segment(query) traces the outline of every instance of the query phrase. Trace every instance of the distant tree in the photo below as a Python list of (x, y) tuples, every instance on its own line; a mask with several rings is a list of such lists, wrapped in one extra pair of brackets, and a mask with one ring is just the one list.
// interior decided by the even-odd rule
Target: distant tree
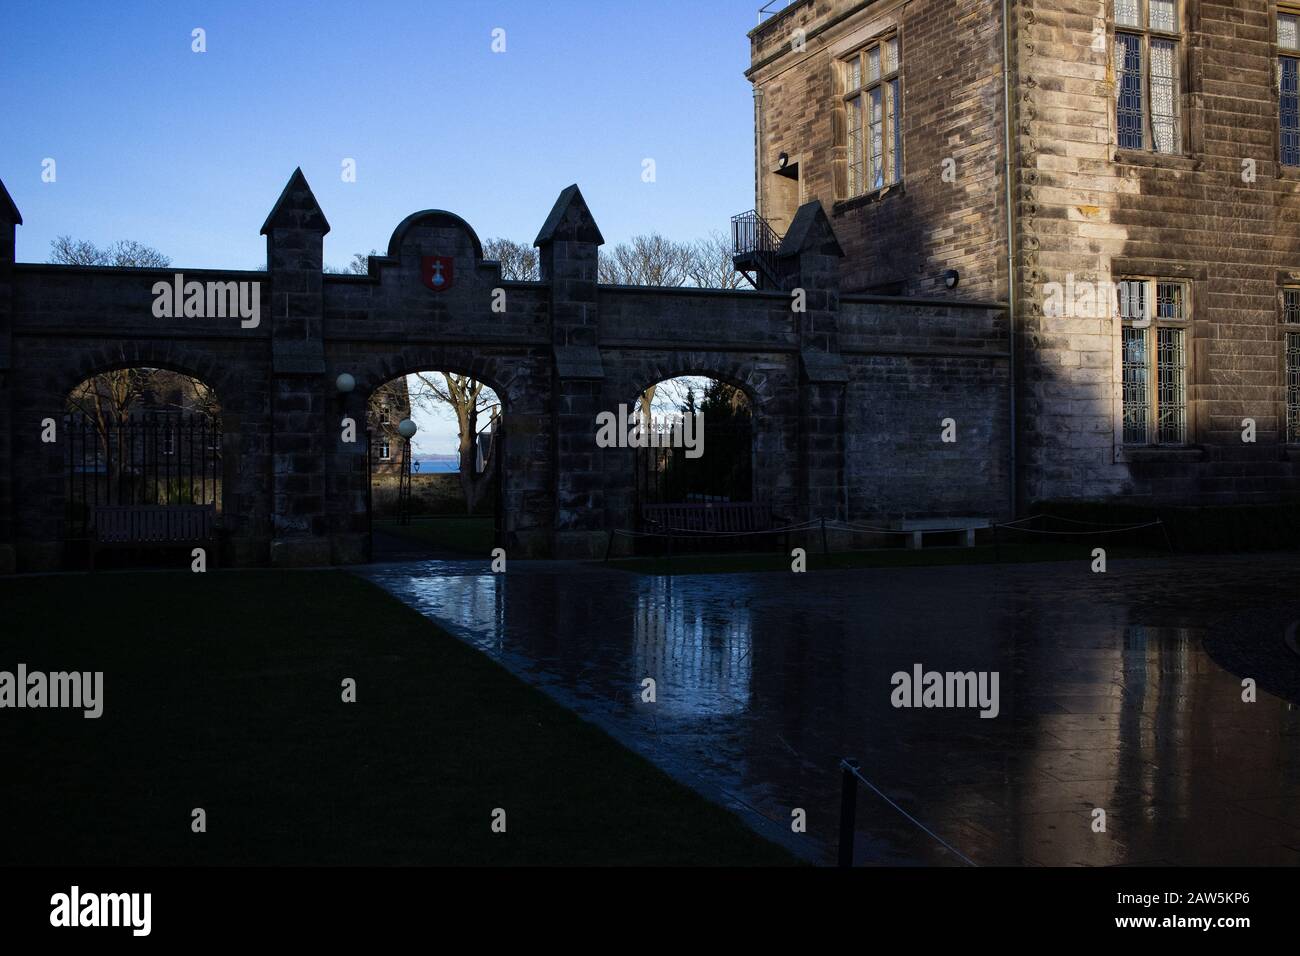
[[(98, 438), (110, 479), (115, 485), (121, 480), (124, 459), (122, 426), (128, 421), (132, 412), (147, 398), (158, 398), (157, 406), (196, 412), (212, 419), (220, 412), (214, 392), (201, 380), (169, 370), (137, 367), (113, 370), (97, 374), (79, 384), (67, 396), (67, 410), (91, 422)], [(121, 240), (102, 248), (87, 240), (75, 240), (65, 235), (51, 241), (52, 251), (49, 261), (56, 264), (145, 268), (165, 268), (171, 264), (171, 258), (153, 248), (131, 240)]]
[(702, 288), (723, 289), (739, 289), (748, 287), (741, 273), (736, 270), (733, 260), (733, 251), (729, 239), (721, 232), (715, 231), (691, 245), (687, 272), (691, 285)]
[[(157, 369), (136, 368), (115, 370), (96, 375), (77, 386), (68, 397), (69, 411), (84, 415), (94, 422), (106, 455), (111, 451), (108, 447), (109, 435), (128, 418), (131, 409), (150, 389)], [(153, 248), (129, 240), (119, 241), (101, 249), (91, 242), (64, 235), (51, 241), (52, 251), (49, 261), (56, 264), (131, 267), (167, 267), (171, 259)]]
[(536, 281), (540, 278), (538, 253), (535, 247), (504, 238), (490, 238), (483, 243), (484, 259), (500, 261), (502, 272), (502, 278), (506, 280), (529, 281)]
[[(446, 372), (417, 372), (407, 379), (410, 408), (421, 408), (435, 412), (449, 408), (456, 419), (458, 428), (459, 479), (469, 514), (474, 512), (490, 486), (495, 456), (498, 452), (496, 431), (490, 426), (500, 413), (499, 399), (494, 391), (483, 383), (469, 376)], [(480, 472), (477, 467), (480, 432), (485, 430), (489, 436), (484, 454), (484, 469)]]
[(368, 254), (362, 253), (355, 253), (347, 268), (353, 274), (364, 275), (369, 273), (369, 258), (372, 256), (379, 256), (380, 254), (377, 249), (372, 249)]
[(102, 248), (98, 247), (92, 242), (84, 240), (75, 240), (64, 234), (51, 241), (52, 251), (49, 261), (57, 264), (91, 266), (133, 267), (142, 268), (165, 268), (171, 264), (171, 259), (155, 249), (132, 240), (121, 240)]
[(345, 267), (339, 267), (328, 265), (322, 266), (322, 272), (328, 274), (351, 274), (364, 275), (369, 273), (369, 256), (379, 256), (378, 250), (372, 249), (369, 254), (365, 253), (355, 253)]
[(692, 244), (673, 241), (657, 233), (635, 236), (627, 242), (618, 244), (608, 251), (601, 250), (598, 262), (598, 281), (605, 284), (674, 287), (682, 286), (690, 280), (693, 255)]

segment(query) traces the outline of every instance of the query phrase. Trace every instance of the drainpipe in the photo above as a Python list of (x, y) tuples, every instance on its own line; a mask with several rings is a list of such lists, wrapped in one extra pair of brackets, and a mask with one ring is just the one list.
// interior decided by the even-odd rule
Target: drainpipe
[(755, 176), (755, 209), (758, 216), (766, 219), (766, 211), (764, 207), (764, 172), (762, 159), (764, 135), (763, 123), (764, 119), (763, 109), (764, 91), (756, 84), (754, 88), (755, 134), (754, 162)]
[(1008, 317), (1008, 365), (1010, 424), (1009, 443), (1010, 501), (1013, 520), (1018, 514), (1016, 363), (1016, 324), (1017, 290), (1014, 234), (1014, 208), (1012, 147), (1013, 143), (1012, 126), (1011, 64), (1012, 56), (1010, 21), (1011, 0), (1002, 0), (1004, 126), (1004, 174), (1007, 233)]

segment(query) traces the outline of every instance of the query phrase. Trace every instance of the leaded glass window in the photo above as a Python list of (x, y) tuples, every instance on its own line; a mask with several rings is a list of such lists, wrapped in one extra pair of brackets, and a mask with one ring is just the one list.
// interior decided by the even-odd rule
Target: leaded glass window
[(901, 48), (898, 36), (892, 36), (865, 46), (845, 62), (844, 76), (846, 85), (848, 194), (854, 196), (880, 189), (902, 181), (902, 153)]
[(1285, 336), (1286, 364), (1286, 399), (1287, 443), (1300, 443), (1300, 332), (1287, 332)]
[(869, 152), (870, 183), (872, 189), (881, 189), (884, 184), (884, 161), (883, 138), (884, 115), (883, 108), (883, 88), (877, 87), (868, 93), (868, 102), (870, 111), (869, 130), (870, 147)]
[(1163, 319), (1182, 320), (1186, 318), (1184, 293), (1186, 287), (1180, 282), (1156, 282), (1156, 318)]
[(1149, 0), (1149, 26), (1151, 30), (1167, 33), (1173, 33), (1178, 32), (1177, 21), (1177, 12), (1175, 0)]
[(1118, 142), (1119, 148), (1132, 149), (1142, 149), (1144, 144), (1143, 125), (1142, 38), (1126, 34), (1117, 34), (1115, 47), (1117, 102), (1116, 109)]
[(1157, 341), (1157, 441), (1162, 444), (1184, 444), (1186, 433), (1186, 395), (1185, 328), (1157, 327), (1156, 331)]
[(1181, 95), (1181, 26), (1178, 0), (1114, 0), (1114, 21), (1116, 28), (1113, 55), (1117, 143), (1120, 149), (1147, 150), (1165, 153), (1179, 153), (1182, 149), (1180, 113)]
[(1148, 386), (1149, 366), (1147, 355), (1147, 337), (1144, 330), (1125, 326), (1123, 330), (1123, 439), (1126, 444), (1147, 444), (1147, 421), (1149, 414)]
[(1289, 14), (1279, 14), (1277, 18), (1277, 46), (1282, 49), (1295, 51), (1300, 50), (1300, 31), (1297, 26), (1300, 22), (1300, 17)]
[(848, 115), (848, 141), (849, 187), (850, 195), (857, 195), (865, 190), (863, 159), (862, 105), (860, 97), (846, 103)]
[(1285, 287), (1281, 290), (1281, 319), (1284, 324), (1291, 327), (1283, 331), (1285, 375), (1286, 442), (1300, 445), (1300, 287)]
[(1152, 138), (1155, 152), (1178, 153), (1180, 140), (1177, 100), (1177, 44), (1163, 39), (1153, 39), (1150, 46), (1151, 56), (1150, 87)]
[(1190, 319), (1187, 284), (1181, 281), (1152, 279), (1126, 279), (1119, 283), (1122, 361), (1123, 441), (1127, 444), (1186, 444), (1188, 429), (1187, 396), (1187, 339)]
[[(1280, 161), (1284, 166), (1300, 166), (1300, 57), (1279, 54), (1278, 61), (1279, 123)], [(1283, 51), (1300, 51), (1300, 17), (1293, 14), (1279, 13), (1277, 17), (1277, 47)]]
[(1124, 280), (1119, 283), (1119, 301), (1121, 320), (1143, 322), (1149, 318), (1146, 306), (1146, 296), (1147, 282), (1139, 280)]
[(1300, 288), (1284, 288), (1282, 292), (1283, 300), (1283, 314), (1282, 319), (1284, 323), (1300, 325)]

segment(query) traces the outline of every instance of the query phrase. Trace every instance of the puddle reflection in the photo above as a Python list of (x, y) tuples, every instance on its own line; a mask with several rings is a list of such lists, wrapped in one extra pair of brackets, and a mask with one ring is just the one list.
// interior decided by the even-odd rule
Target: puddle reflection
[[(677, 578), (643, 577), (576, 565), (536, 563), (520, 573), (491, 575), (484, 565), (431, 564), (371, 568), (365, 573), (380, 585), (588, 717), (615, 723), (647, 756), (736, 795), (774, 821), (788, 821), (791, 807), (807, 808), (809, 832), (829, 854), (837, 838), (839, 757), (855, 756), (874, 783), (978, 863), (1102, 864), (1300, 862), (1300, 783), (1297, 709), (1261, 691), (1256, 704), (1242, 702), (1240, 679), (1218, 667), (1202, 649), (1206, 632), (1193, 612), (1160, 615), (1146, 606), (1143, 575), (1064, 575), (1061, 567), (943, 568), (788, 576), (769, 574)], [(1000, 715), (988, 721), (971, 709), (896, 709), (890, 701), (890, 675), (917, 665), (941, 671), (1000, 673)], [(950, 856), (875, 797), (861, 797), (859, 855), (863, 862), (952, 863)], [(1247, 564), (1179, 568), (1182, 586), (1199, 586), (1202, 599), (1229, 601), (1259, 569)], [(641, 702), (642, 679), (656, 680), (656, 702)], [(1105, 810), (1105, 832), (1097, 832), (1097, 810)]]

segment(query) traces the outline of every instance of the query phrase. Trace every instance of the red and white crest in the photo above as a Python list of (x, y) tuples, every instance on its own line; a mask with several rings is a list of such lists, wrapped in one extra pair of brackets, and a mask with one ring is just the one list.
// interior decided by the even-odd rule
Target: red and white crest
[(421, 276), (423, 284), (434, 292), (440, 292), (448, 290), (453, 285), (454, 277), (454, 261), (453, 257), (433, 256), (425, 256), (422, 260)]

